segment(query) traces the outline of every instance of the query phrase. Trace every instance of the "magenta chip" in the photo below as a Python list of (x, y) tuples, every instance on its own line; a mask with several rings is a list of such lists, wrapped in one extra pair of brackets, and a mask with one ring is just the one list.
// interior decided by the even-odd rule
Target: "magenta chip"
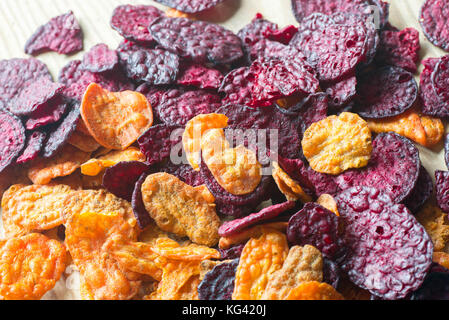
[(134, 186), (132, 195), (131, 200), (131, 207), (132, 205), (134, 215), (136, 218), (139, 228), (143, 230), (144, 229), (151, 224), (152, 220), (151, 216), (146, 209), (143, 202), (141, 188), (148, 175), (147, 173), (143, 173), (138, 179)]
[(449, 8), (446, 0), (427, 0), (422, 4), (419, 21), (421, 25), (423, 31), (428, 40), (436, 46), (441, 48), (446, 51), (449, 51), (449, 25), (447, 19), (449, 12)]
[(292, 209), (295, 205), (295, 201), (289, 201), (281, 204), (273, 205), (263, 209), (257, 213), (253, 213), (243, 218), (224, 222), (220, 227), (218, 232), (221, 237), (225, 237), (233, 235), (238, 233), (247, 228), (259, 223), (275, 218), (287, 210)]
[(390, 300), (403, 298), (420, 287), (424, 280), (432, 263), (433, 249), (432, 241), (423, 226), (419, 223), (405, 206), (401, 204), (395, 204), (389, 196), (372, 187), (359, 186), (345, 190), (336, 197), (339, 212), (344, 228), (343, 237), (347, 250), (345, 258), (341, 263), (342, 269), (346, 272), (353, 283), (379, 297)]
[(0, 172), (1, 172), (12, 163), (21, 152), (25, 145), (26, 141), (25, 128), (24, 128), (20, 119), (7, 111), (0, 109), (0, 131), (2, 134), (2, 139), (0, 139)]
[(200, 172), (193, 170), (190, 164), (185, 164), (183, 163), (179, 164), (175, 164), (169, 160), (165, 165), (160, 168), (159, 167), (159, 171), (168, 173), (175, 176), (185, 183), (190, 185), (194, 187), (199, 186), (205, 184)]
[(19, 157), (16, 159), (16, 163), (21, 164), (23, 164), (33, 160), (37, 158), (44, 145), (46, 134), (47, 133), (39, 131), (35, 131), (30, 135), (29, 135), (24, 149)]
[(357, 93), (356, 86), (357, 88), (357, 79), (355, 75), (351, 75), (339, 81), (334, 83), (326, 84), (323, 88), (329, 97), (329, 106), (335, 109), (339, 109), (345, 106), (353, 100)]
[(449, 172), (445, 171), (436, 170), (435, 172), (436, 184), (436, 193), (437, 201), (439, 206), (444, 212), (449, 213)]
[(42, 108), (40, 108), (38, 112), (33, 112), (28, 118), (25, 123), (26, 130), (33, 130), (40, 127), (57, 122), (62, 118), (69, 106), (69, 103), (63, 99), (57, 99), (45, 104)]
[(445, 117), (449, 116), (449, 107), (437, 94), (433, 84), (432, 77), (441, 58), (429, 58), (422, 61), (424, 68), (420, 76), (420, 83), (419, 96), (422, 103), (422, 112), (427, 115), (439, 117)]
[(219, 88), (222, 82), (224, 77), (220, 71), (215, 69), (209, 68), (199, 64), (189, 64), (183, 68), (179, 75), (177, 80), (177, 84), (185, 86), (191, 86), (203, 89), (210, 89), (215, 90)]
[(85, 70), (95, 73), (100, 73), (113, 70), (117, 66), (119, 62), (119, 58), (117, 53), (115, 50), (111, 50), (106, 44), (98, 44), (93, 47), (83, 56), (82, 67)]
[(41, 53), (47, 51), (54, 51), (59, 53), (68, 55), (83, 50), (83, 34), (81, 28), (72, 11), (69, 11), (68, 13), (52, 18), (47, 24), (40, 26), (27, 42), (25, 46), (25, 52), (32, 55)]
[(205, 274), (204, 278), (198, 286), (198, 292), (199, 300), (232, 300), (232, 296), (234, 289), (235, 277), (239, 263), (239, 258), (229, 262), (226, 262), (216, 265), (212, 270)]
[(417, 182), (414, 189), (411, 192), (408, 197), (404, 199), (402, 203), (414, 214), (418, 213), (419, 211), (430, 197), (432, 195), (434, 187), (432, 179), (430, 175), (425, 168), (421, 165)]
[(210, 9), (216, 6), (226, 0), (155, 0), (155, 1), (175, 9), (187, 13), (195, 13)]

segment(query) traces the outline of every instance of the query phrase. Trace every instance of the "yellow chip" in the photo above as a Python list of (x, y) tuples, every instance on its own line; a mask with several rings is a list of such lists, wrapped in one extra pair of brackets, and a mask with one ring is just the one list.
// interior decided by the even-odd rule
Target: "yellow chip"
[(333, 212), (338, 216), (340, 215), (338, 210), (338, 206), (335, 200), (331, 195), (327, 194), (322, 194), (317, 200), (316, 202), (320, 205), (332, 212)]
[(311, 195), (306, 194), (298, 182), (294, 180), (281, 168), (277, 162), (273, 162), (273, 166), (272, 175), (279, 189), (285, 196), (287, 200), (292, 201), (297, 201), (299, 200), (304, 203), (312, 201)]

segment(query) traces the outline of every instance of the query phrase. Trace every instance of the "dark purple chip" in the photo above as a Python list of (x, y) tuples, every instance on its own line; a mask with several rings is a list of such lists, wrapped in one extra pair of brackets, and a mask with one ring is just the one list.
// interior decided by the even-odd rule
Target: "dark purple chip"
[(356, 87), (357, 85), (357, 79), (355, 75), (351, 75), (335, 83), (325, 84), (323, 89), (329, 97), (329, 106), (334, 109), (339, 109), (345, 106), (353, 100), (357, 93)]
[(125, 67), (127, 76), (137, 81), (143, 81), (149, 84), (159, 85), (168, 84), (175, 82), (179, 71), (179, 57), (171, 52), (160, 49), (155, 49), (151, 50), (141, 50), (131, 53), (129, 56)]
[(39, 131), (35, 131), (30, 135), (28, 136), (27, 140), (26, 145), (20, 156), (16, 159), (16, 163), (21, 164), (27, 163), (28, 162), (37, 158), (44, 145), (46, 134), (47, 133)]
[(153, 114), (154, 120), (154, 125), (161, 123), (160, 116), (158, 113), (158, 106), (160, 102), (163, 95), (174, 88), (167, 86), (153, 86), (146, 83), (143, 83), (143, 84), (136, 88), (136, 91), (145, 95), (147, 99), (152, 107)]
[(175, 18), (161, 17), (151, 24), (149, 28), (151, 34), (161, 47), (165, 49), (173, 52), (180, 56), (191, 60), (197, 63), (203, 63), (209, 61), (216, 64), (227, 64), (239, 60), (243, 55), (242, 44), (240, 38), (235, 35), (232, 31), (228, 30), (221, 26), (201, 21), (193, 21), (186, 18)]
[(413, 28), (407, 28), (400, 31), (393, 31), (385, 30), (380, 33), (380, 42), (375, 59), (376, 63), (384, 65), (385, 64), (400, 67), (410, 72), (415, 73), (417, 70), (417, 64), (419, 60), (420, 43), (419, 40), (419, 32)]
[(419, 93), (420, 99), (422, 103), (422, 110), (423, 114), (432, 116), (441, 117), (445, 117), (449, 116), (449, 108), (447, 104), (443, 102), (441, 98), (437, 94), (432, 82), (432, 76), (437, 65), (440, 60), (439, 58), (429, 58), (422, 61), (424, 68), (420, 76), (420, 86)]
[(124, 40), (121, 41), (116, 50), (119, 57), (120, 63), (126, 65), (129, 56), (133, 53), (140, 50), (145, 50), (154, 49), (154, 45), (149, 45), (143, 44), (139, 42), (139, 43), (124, 39)]
[(241, 244), (237, 245), (236, 245), (227, 249), (218, 249), (221, 255), (221, 260), (227, 260), (240, 258), (241, 254), (246, 243)]
[[(164, 160), (170, 157), (173, 147), (177, 145), (181, 142), (182, 138), (183, 129), (178, 126), (170, 126), (162, 124), (150, 127), (143, 135), (141, 135), (137, 141), (141, 151), (146, 156), (146, 162), (150, 165), (162, 162)], [(177, 150), (180, 152), (183, 150)], [(177, 152), (176, 156), (178, 156)]]
[(449, 25), (447, 19), (449, 12), (449, 8), (446, 0), (427, 0), (422, 4), (419, 21), (421, 25), (423, 31), (428, 40), (436, 46), (441, 48), (446, 51), (449, 51)]
[(230, 262), (225, 262), (220, 264), (216, 266), (204, 276), (204, 278), (198, 286), (198, 292), (200, 300), (232, 300), (232, 296), (234, 289), (235, 276), (239, 263), (239, 259), (236, 259)]
[(114, 9), (110, 23), (112, 28), (119, 32), (123, 37), (129, 40), (138, 42), (147, 43), (153, 42), (153, 38), (148, 30), (148, 26), (157, 18), (164, 15), (162, 11), (155, 7), (150, 5), (139, 5), (135, 6), (131, 5), (120, 5)]
[(237, 218), (243, 217), (248, 215), (252, 212), (255, 205), (237, 205), (226, 203), (216, 203), (216, 211), (219, 215), (224, 216), (230, 217)]
[(221, 237), (227, 237), (239, 233), (243, 230), (261, 222), (275, 218), (284, 212), (294, 207), (296, 202), (292, 201), (289, 201), (281, 204), (274, 205), (267, 207), (263, 209), (257, 213), (253, 213), (243, 218), (233, 220), (224, 222), (220, 227), (218, 231)]
[(262, 39), (256, 43), (250, 48), (248, 53), (250, 61), (254, 61), (260, 58), (272, 59), (273, 58), (285, 58), (289, 59), (294, 58), (301, 58), (305, 59), (305, 56), (296, 47), (287, 45), (277, 42), (266, 39)]
[(339, 268), (338, 264), (331, 260), (325, 257), (323, 257), (323, 282), (327, 283), (331, 285), (336, 289), (337, 289), (340, 282), (341, 274), (340, 268)]
[(20, 59), (0, 60), (0, 102), (4, 105), (6, 109), (9, 109), (15, 101), (15, 99), (23, 90), (31, 85), (35, 82), (42, 79), (52, 81), (52, 77), (46, 65), (42, 62), (34, 58), (27, 59)]
[(69, 106), (70, 110), (63, 120), (57, 124), (53, 131), (48, 133), (48, 138), (42, 151), (41, 155), (45, 158), (49, 158), (53, 156), (64, 146), (67, 141), (71, 136), (75, 130), (77, 126), (80, 115), (80, 106), (78, 102), (72, 99)]
[(175, 9), (187, 13), (195, 13), (210, 9), (216, 6), (225, 0), (155, 0), (155, 1)]
[(344, 241), (347, 249), (345, 257), (341, 263), (342, 269), (346, 272), (353, 283), (362, 288), (383, 299), (391, 300), (403, 298), (420, 287), (424, 280), (432, 263), (433, 249), (432, 241), (424, 228), (414, 217), (403, 204), (395, 204), (389, 196), (372, 187), (354, 187), (344, 191), (335, 198), (343, 225)]
[(68, 13), (52, 18), (49, 22), (44, 25), (40, 26), (27, 42), (25, 46), (25, 52), (32, 55), (41, 53), (47, 51), (54, 51), (63, 54), (71, 54), (83, 50), (83, 34), (80, 26), (72, 11), (69, 11)]
[(342, 190), (336, 182), (334, 176), (327, 174), (318, 172), (313, 170), (310, 166), (306, 166), (305, 168), (301, 170), (302, 174), (313, 184), (316, 196), (318, 197), (323, 194), (329, 194), (333, 196), (340, 192)]
[(9, 107), (10, 112), (18, 116), (29, 115), (32, 113), (41, 111), (40, 108), (45, 106), (48, 102), (63, 91), (64, 85), (57, 83), (52, 82), (45, 78), (41, 78), (22, 90), (16, 97), (15, 101), (12, 102)]
[(338, 216), (334, 213), (316, 203), (310, 203), (306, 203), (302, 210), (301, 210), (290, 218), (287, 229), (287, 238), (290, 244), (303, 246), (307, 244), (315, 247), (320, 250), (322, 254), (330, 259), (337, 257), (342, 252), (342, 244), (340, 238)]
[(25, 126), (27, 130), (33, 130), (40, 127), (50, 124), (58, 122), (63, 116), (68, 108), (69, 108), (69, 104), (66, 100), (62, 98), (63, 99), (57, 99), (50, 101), (52, 102), (47, 103), (37, 112), (32, 113), (25, 122)]
[(189, 64), (183, 68), (177, 79), (177, 84), (185, 86), (192, 86), (203, 89), (210, 89), (215, 90), (219, 88), (224, 78), (221, 72), (217, 69), (209, 68), (199, 64)]
[(356, 100), (357, 108), (357, 113), (364, 118), (375, 119), (395, 116), (403, 113), (407, 110), (412, 107), (416, 100), (418, 95), (418, 86), (412, 74), (398, 67), (386, 66), (364, 74), (358, 78), (357, 92), (358, 96)]
[(187, 184), (191, 186), (196, 187), (204, 184), (204, 181), (199, 171), (194, 171), (190, 164), (184, 163), (178, 164), (174, 164), (172, 161), (168, 160), (167, 163), (159, 167), (157, 171), (168, 173), (175, 176)]
[(448, 88), (449, 82), (448, 77), (449, 79), (449, 56), (442, 56), (439, 60), (435, 67), (434, 71), (433, 71), (431, 76), (431, 80), (434, 90), (436, 94), (445, 105), (449, 104), (449, 92)]
[(262, 18), (264, 17), (260, 14), (257, 14), (254, 19), (237, 33), (238, 36), (241, 40), (245, 47), (250, 47), (262, 39), (266, 38), (266, 34), (272, 33), (278, 30), (278, 25), (267, 20)]
[(132, 194), (137, 181), (141, 175), (149, 170), (149, 166), (143, 162), (137, 161), (123, 161), (125, 162), (120, 162), (113, 166), (106, 169), (103, 178), (103, 182), (102, 184), (104, 188), (113, 194), (130, 202), (131, 202), (132, 198)]
[(413, 190), (417, 182), (421, 165), (420, 163), (419, 152), (415, 145), (409, 140), (393, 132), (379, 134), (374, 140), (372, 155), (367, 167), (346, 171), (335, 178), (337, 185), (343, 190), (347, 189), (354, 186), (365, 186), (374, 187), (386, 193), (396, 203), (401, 203)]
[(402, 203), (414, 214), (418, 213), (418, 212), (423, 206), (433, 193), (433, 182), (431, 177), (427, 170), (421, 165), (417, 182), (414, 188), (411, 192), (408, 197), (404, 199)]
[(444, 155), (446, 166), (449, 170), (449, 134), (446, 134), (445, 138), (444, 139)]
[(160, 102), (157, 107), (157, 113), (163, 123), (173, 126), (183, 126), (191, 119), (200, 114), (207, 114), (215, 112), (219, 108), (221, 107), (221, 98), (219, 95), (203, 90), (198, 90), (188, 91), (177, 89), (173, 89), (168, 91), (161, 97)]
[(252, 88), (255, 77), (253, 73), (249, 68), (245, 67), (241, 67), (233, 70), (225, 76), (221, 85), (218, 91), (226, 95), (223, 99), (223, 105), (229, 104), (248, 105), (253, 101), (252, 94)]
[(138, 224), (139, 228), (143, 230), (149, 225), (151, 224), (152, 220), (151, 216), (146, 209), (142, 199), (141, 187), (148, 175), (147, 173), (143, 173), (139, 178), (135, 184), (132, 195), (131, 201), (131, 205), (133, 209), (133, 212)]
[(25, 145), (26, 141), (25, 129), (20, 119), (17, 117), (4, 110), (0, 110), (0, 137), (1, 135), (0, 144), (0, 173), (7, 167), (19, 156)]
[(106, 44), (101, 44), (96, 45), (89, 50), (83, 57), (82, 64), (82, 68), (88, 71), (95, 73), (100, 73), (113, 70), (119, 63), (119, 59), (118, 54), (115, 50), (111, 50)]
[(441, 300), (449, 300), (449, 273), (445, 272), (430, 272), (423, 283), (420, 288), (411, 294), (410, 300), (434, 300), (432, 301)]
[(444, 212), (449, 213), (449, 173), (448, 171), (444, 171), (437, 170), (435, 171), (436, 185), (436, 196), (438, 204), (438, 205)]

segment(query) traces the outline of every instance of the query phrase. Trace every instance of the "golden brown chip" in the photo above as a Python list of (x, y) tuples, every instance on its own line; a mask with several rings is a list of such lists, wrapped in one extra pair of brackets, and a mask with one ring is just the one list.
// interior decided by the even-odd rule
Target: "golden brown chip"
[(434, 251), (442, 251), (447, 245), (449, 241), (449, 228), (448, 215), (442, 211), (439, 207), (429, 201), (415, 216), (419, 223), (424, 226), (424, 227), (431, 238), (434, 245)]
[(323, 279), (323, 262), (321, 252), (313, 246), (305, 245), (304, 247), (294, 246), (290, 249), (287, 257), (281, 269), (273, 273), (261, 298), (263, 300), (284, 300), (292, 290), (304, 282), (313, 281), (321, 282)]
[(101, 147), (91, 135), (88, 135), (78, 130), (75, 130), (67, 142), (72, 145), (85, 152), (93, 152), (99, 149)]
[(344, 300), (343, 296), (338, 292), (330, 285), (326, 283), (321, 283), (317, 281), (310, 281), (302, 283), (298, 286), (290, 291), (285, 300)]
[(316, 202), (320, 205), (332, 212), (334, 212), (337, 216), (341, 215), (339, 213), (337, 204), (335, 200), (331, 195), (327, 194), (322, 194), (317, 200)]
[(33, 183), (42, 185), (49, 184), (51, 180), (60, 177), (68, 176), (77, 170), (81, 165), (89, 159), (91, 153), (87, 153), (67, 143), (54, 157), (47, 159), (37, 159), (32, 164), (28, 170), (28, 176)]
[(66, 250), (63, 244), (55, 240), (52, 240), (41, 234), (32, 233), (21, 237), (0, 241), (0, 298), (7, 300), (38, 300), (48, 291), (52, 289), (60, 278), (66, 266)]
[(224, 263), (228, 263), (232, 261), (233, 260), (222, 260), (224, 261), (218, 260), (202, 260), (200, 264), (200, 272), (199, 279), (202, 280), (203, 280), (205, 275), (209, 272), (216, 266)]
[(294, 180), (280, 167), (278, 163), (274, 161), (273, 166), (272, 175), (279, 189), (285, 196), (287, 200), (292, 201), (297, 201), (299, 200), (304, 203), (312, 201), (311, 195), (306, 194), (298, 182)]
[(347, 112), (343, 112), (338, 116), (330, 116), (318, 122), (314, 123), (305, 131), (302, 145), (304, 154), (310, 164), (311, 168), (318, 172), (336, 175), (341, 173), (350, 168), (360, 168), (366, 166), (371, 156), (372, 148), (371, 137), (371, 133), (366, 122), (356, 114)]
[(165, 231), (174, 233), (180, 236), (187, 236), (195, 243), (209, 246), (213, 246), (219, 241), (218, 230), (220, 224), (220, 220), (217, 215), (215, 209), (215, 204), (203, 196), (203, 188), (198, 189), (186, 184), (174, 176), (166, 173), (157, 173), (148, 176), (142, 186), (142, 196), (145, 207), (160, 229)]
[(245, 246), (242, 252), (236, 274), (235, 283), (232, 300), (260, 300), (265, 290), (269, 280), (275, 272), (281, 269), (288, 254), (288, 245), (285, 235), (277, 231), (266, 229), (262, 236), (250, 239)]
[(93, 158), (86, 162), (81, 165), (81, 173), (84, 175), (95, 176), (103, 172), (107, 168), (113, 166), (118, 163), (124, 161), (139, 161), (143, 162), (147, 160), (146, 159), (142, 152), (138, 148), (134, 147), (130, 147), (124, 150), (113, 151), (106, 154), (98, 158)]
[(61, 184), (70, 186), (72, 189), (76, 190), (80, 190), (84, 187), (83, 186), (82, 176), (79, 170), (76, 170), (75, 172), (67, 176), (53, 179), (51, 183), (48, 185), (57, 185)]
[(81, 103), (81, 115), (85, 125), (93, 138), (101, 145), (107, 148), (119, 150), (125, 149), (135, 142), (139, 136), (152, 126), (153, 122), (153, 117), (152, 108), (145, 96), (140, 93), (131, 91), (113, 92), (104, 89), (96, 83), (91, 83), (86, 90)]
[(424, 128), (426, 135), (426, 142), (424, 146), (428, 147), (432, 147), (442, 141), (445, 133), (444, 125), (441, 119), (433, 117), (427, 116), (421, 116), (421, 122)]
[(66, 185), (31, 185), (27, 186), (21, 185), (12, 185), (5, 193), (2, 199), (2, 220), (5, 233), (5, 236), (9, 238), (23, 235), (32, 231), (39, 231), (48, 230), (57, 227), (63, 223), (62, 214), (63, 203), (67, 195), (75, 190)]
[(161, 237), (154, 242), (156, 243), (152, 246), (152, 250), (158, 255), (168, 259), (174, 260), (193, 261), (197, 260), (201, 261), (207, 259), (218, 259), (221, 257), (220, 253), (216, 249), (210, 248), (206, 246), (192, 243), (186, 243), (181, 246), (178, 242), (169, 238)]

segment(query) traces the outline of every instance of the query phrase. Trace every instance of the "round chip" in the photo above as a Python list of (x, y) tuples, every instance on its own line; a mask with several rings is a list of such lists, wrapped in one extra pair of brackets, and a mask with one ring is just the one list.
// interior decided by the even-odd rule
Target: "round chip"
[(428, 40), (436, 46), (441, 48), (446, 51), (449, 51), (449, 34), (448, 23), (446, 18), (449, 12), (448, 9), (448, 4), (446, 0), (427, 0), (422, 4), (419, 21), (424, 33)]
[(158, 2), (182, 12), (189, 13), (195, 13), (210, 9), (216, 6), (225, 0), (155, 0)]
[(91, 48), (83, 57), (82, 68), (91, 72), (96, 73), (100, 73), (113, 70), (117, 66), (119, 62), (118, 53), (114, 50), (112, 50), (105, 44), (100, 43)]
[(216, 266), (204, 276), (204, 278), (198, 287), (199, 299), (202, 300), (231, 300), (234, 287), (235, 276), (239, 262), (238, 258), (233, 260), (229, 262), (222, 263)]
[(447, 117), (449, 114), (449, 109), (447, 106), (437, 94), (432, 81), (432, 77), (441, 58), (427, 58), (422, 61), (424, 68), (420, 76), (420, 88), (419, 93), (422, 104), (422, 112), (427, 115), (439, 117)]
[(344, 300), (343, 296), (340, 293), (336, 291), (334, 287), (326, 283), (322, 283), (315, 281), (311, 281), (302, 283), (297, 287), (292, 289), (289, 293), (285, 299), (288, 300)]
[(0, 109), (0, 132), (2, 132), (2, 137), (3, 137), (0, 141), (0, 172), (10, 165), (20, 153), (25, 146), (26, 140), (25, 129), (20, 119), (6, 111)]

